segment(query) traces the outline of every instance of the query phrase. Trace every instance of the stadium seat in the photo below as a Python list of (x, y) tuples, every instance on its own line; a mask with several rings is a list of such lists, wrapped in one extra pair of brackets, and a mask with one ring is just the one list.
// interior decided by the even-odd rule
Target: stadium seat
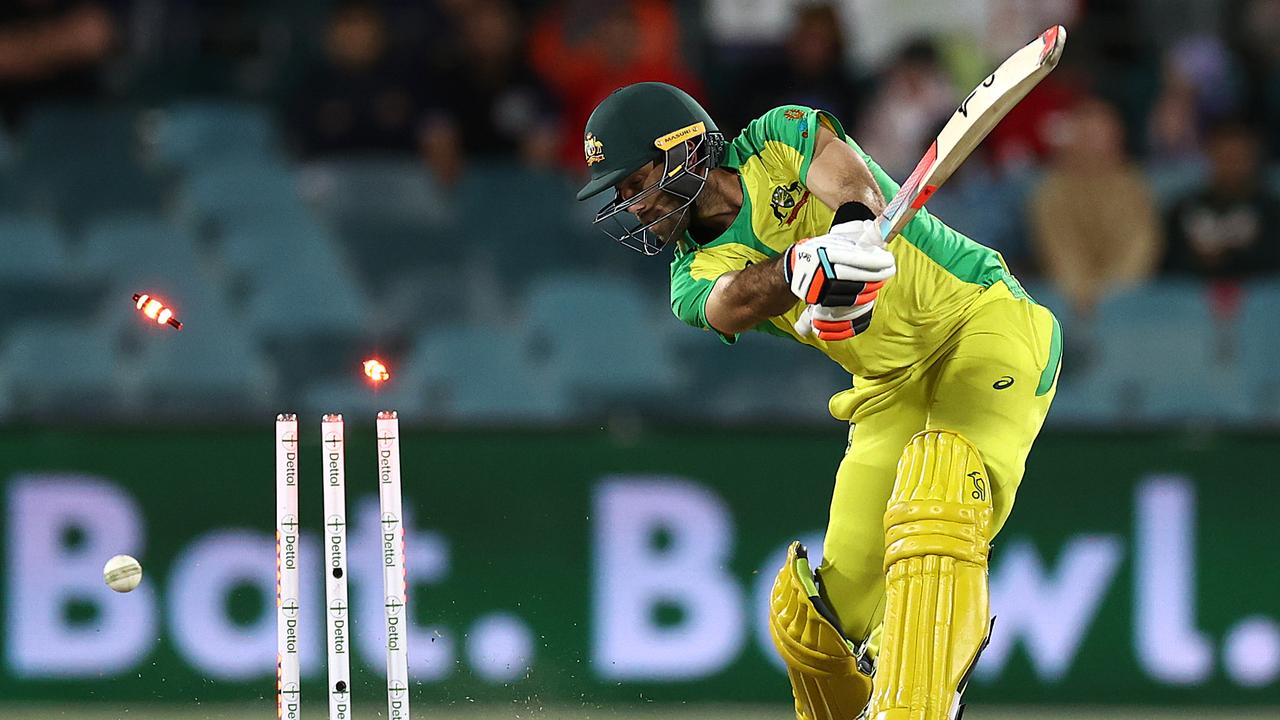
[(349, 258), (327, 225), (319, 222), (307, 212), (285, 214), (245, 212), (224, 227), (216, 245), (222, 260), (230, 271), (244, 276), (254, 284), (274, 281), (276, 275), (287, 272), (299, 272), (315, 277), (317, 282), (324, 282), (327, 277), (342, 276), (345, 283), (352, 283)]
[(722, 422), (790, 422), (821, 425), (835, 422), (829, 412), (828, 403), (831, 396), (852, 386), (852, 379), (849, 373), (818, 351), (785, 338), (768, 336), (758, 332), (744, 333), (733, 346), (725, 345), (712, 335), (687, 328), (677, 328), (685, 331), (681, 343), (681, 365), (694, 369), (696, 378), (690, 383), (686, 411), (706, 414), (706, 419)]
[(213, 159), (225, 161), (229, 156), (256, 159), (278, 153), (278, 141), (269, 111), (263, 107), (240, 103), (207, 100), (178, 103), (146, 116), (144, 136), (156, 162), (165, 167), (186, 169)]
[(274, 277), (257, 284), (249, 291), (247, 324), (254, 331), (265, 337), (301, 339), (308, 336), (327, 335), (359, 335), (372, 315), (366, 299), (350, 277), (344, 275), (326, 276), (307, 271), (305, 264), (286, 263), (278, 268)]
[(426, 225), (443, 225), (452, 218), (452, 211), (425, 165), (417, 158), (391, 157), (353, 157), (311, 162), (301, 168), (298, 175), (302, 194), (315, 210), (331, 218), (339, 218), (354, 215), (386, 214), (418, 221)]
[(90, 222), (85, 228), (80, 250), (76, 257), (78, 271), (87, 276), (110, 277), (113, 282), (147, 283), (168, 280), (180, 281), (183, 277), (198, 274), (201, 260), (194, 237), (187, 231), (166, 221), (162, 216), (151, 214), (121, 214), (101, 217)]
[(4, 129), (0, 129), (0, 168), (7, 168), (13, 164), (15, 152), (12, 139), (10, 133)]
[(964, 165), (944, 190), (931, 198), (928, 211), (950, 227), (983, 244), (999, 251), (1008, 259), (1020, 258), (1027, 253), (1023, 212), (1026, 190), (1034, 181), (1018, 182), (994, 176), (980, 164)]
[(254, 409), (261, 409), (268, 405), (272, 383), (266, 360), (253, 344), (243, 327), (233, 319), (218, 301), (192, 304), (183, 309), (184, 330), (176, 333), (160, 328), (147, 328), (142, 334), (135, 405), (157, 412), (174, 412), (197, 404), (208, 415), (228, 415)]
[(187, 176), (178, 195), (177, 209), (180, 217), (195, 228), (206, 221), (226, 222), (227, 218), (243, 212), (291, 214), (304, 211), (297, 189), (294, 174), (283, 164), (268, 158), (233, 158), (197, 165)]
[(1245, 301), (1237, 328), (1239, 343), (1238, 361), (1241, 381), (1246, 395), (1252, 400), (1249, 404), (1249, 415), (1259, 420), (1273, 424), (1280, 423), (1280, 375), (1277, 371), (1277, 360), (1280, 354), (1280, 281), (1271, 280), (1247, 285)]
[(560, 380), (582, 396), (603, 399), (615, 396), (636, 400), (649, 399), (678, 389), (682, 379), (665, 332), (656, 326), (657, 316), (667, 319), (665, 298), (649, 298), (636, 286), (626, 281), (592, 275), (553, 275), (535, 279), (528, 293), (526, 322), (533, 350)]
[(1184, 161), (1148, 164), (1144, 169), (1145, 175), (1149, 182), (1156, 204), (1161, 212), (1167, 211), (1180, 199), (1196, 189), (1205, 181), (1206, 171), (1203, 162), (1192, 160)]
[(1123, 372), (1123, 368), (1092, 351), (1093, 346), (1088, 336), (1074, 335), (1069, 337), (1064, 334), (1064, 351), (1057, 390), (1046, 423), (1049, 427), (1083, 427), (1120, 424), (1137, 419), (1127, 413), (1138, 402), (1137, 389)]
[(15, 169), (0, 162), (0, 212), (7, 213), (22, 213), (29, 209), (30, 201), (28, 183), (24, 182)]
[(8, 390), (15, 412), (41, 417), (102, 416), (103, 407), (109, 408), (120, 399), (132, 366), (120, 352), (118, 334), (114, 327), (102, 323), (82, 321), (73, 323), (31, 322), (14, 327), (3, 337), (0, 346), (0, 362), (7, 374)]
[(0, 284), (53, 281), (63, 279), (70, 274), (71, 269), (66, 240), (57, 225), (50, 220), (37, 216), (0, 214)]
[(127, 108), (86, 105), (53, 105), (35, 108), (24, 125), (23, 150), (18, 169), (35, 206), (47, 210), (56, 210), (64, 221), (76, 226), (86, 218), (105, 212), (159, 211), (165, 196), (165, 184), (162, 178), (148, 171), (141, 165), (136, 113)]
[(483, 326), (450, 325), (425, 331), (418, 339), (402, 373), (406, 384), (421, 401), (421, 411), (424, 417), (455, 421), (560, 421), (570, 419), (569, 399), (557, 377), (543, 366), (534, 365), (525, 353), (524, 335), (519, 328), (498, 328)]
[(87, 308), (96, 308), (104, 288), (100, 283), (83, 281), (77, 274), (69, 253), (66, 239), (58, 226), (46, 218), (29, 215), (0, 215), (0, 334), (6, 326), (39, 319), (50, 322), (76, 321), (83, 318)]
[(472, 239), (456, 231), (453, 208), (421, 162), (415, 158), (338, 158), (309, 163), (298, 172), (301, 193), (316, 216), (333, 232), (347, 266), (357, 273), (369, 294), (384, 304), (393, 316), (401, 316), (416, 306), (442, 298), (462, 298), (467, 278), (467, 256)]
[(583, 220), (582, 210), (586, 203), (575, 203), (574, 189), (563, 174), (502, 164), (471, 167), (453, 194), (460, 242), (467, 252), (484, 258), (508, 286), (522, 289), (538, 273), (586, 269), (625, 255), (627, 251), (621, 250), (598, 230)]
[(423, 394), (417, 384), (408, 382), (398, 374), (385, 387), (374, 389), (353, 372), (348, 376), (327, 379), (307, 384), (298, 407), (313, 417), (340, 411), (348, 417), (365, 418), (374, 417), (378, 411), (394, 409), (404, 418), (441, 417), (440, 409), (432, 409), (425, 406)]
[[(1203, 285), (1190, 282), (1165, 281), (1121, 292), (1101, 302), (1090, 324), (1097, 346), (1103, 374), (1095, 379), (1099, 391), (1125, 398), (1124, 416), (1129, 419), (1163, 422), (1181, 422), (1210, 418), (1219, 414), (1219, 404), (1235, 394), (1229, 383), (1231, 376), (1217, 354), (1217, 337)], [(1127, 398), (1133, 398), (1135, 405), (1128, 405)]]
[(102, 106), (89, 103), (51, 103), (35, 106), (24, 121), (20, 139), (24, 147), (24, 156), (46, 162), (73, 163), (92, 151), (111, 154), (132, 153), (138, 149), (138, 115), (132, 108), (117, 106)]
[(1265, 178), (1266, 184), (1272, 194), (1276, 195), (1280, 195), (1280, 164), (1273, 164), (1265, 170)]

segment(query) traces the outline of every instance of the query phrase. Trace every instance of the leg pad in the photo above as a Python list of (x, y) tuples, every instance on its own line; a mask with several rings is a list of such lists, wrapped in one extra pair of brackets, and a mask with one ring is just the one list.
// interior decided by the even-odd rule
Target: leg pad
[(963, 437), (950, 431), (934, 430), (916, 434), (905, 448), (885, 517), (886, 608), (873, 696), (866, 716), (872, 720), (951, 720), (960, 711), (959, 697), (988, 635), (990, 623), (987, 570), (992, 520), (991, 488), (978, 450)]
[(774, 644), (785, 664), (792, 687), (797, 718), (801, 720), (851, 720), (864, 710), (871, 691), (871, 679), (859, 670), (859, 659), (852, 644), (838, 628), (835, 617), (821, 599), (803, 547), (796, 541), (788, 548), (787, 558), (776, 579), (772, 590), (769, 626)]

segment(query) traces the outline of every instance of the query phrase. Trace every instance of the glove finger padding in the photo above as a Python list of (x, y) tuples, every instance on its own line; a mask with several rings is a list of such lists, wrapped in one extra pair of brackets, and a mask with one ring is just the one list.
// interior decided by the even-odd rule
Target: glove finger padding
[(822, 306), (816, 306), (810, 318), (812, 328), (817, 331), (819, 338), (825, 341), (832, 341), (848, 339), (866, 331), (871, 323), (874, 300), (865, 304), (854, 307), (851, 312), (843, 309), (835, 309)]
[(850, 282), (840, 281), (832, 282), (828, 287), (823, 300), (819, 304), (827, 307), (838, 308), (860, 305), (875, 299), (878, 291), (884, 286), (885, 280), (871, 282)]
[(818, 305), (811, 305), (806, 308), (794, 324), (795, 331), (802, 337), (807, 337), (816, 331), (820, 340), (829, 341), (848, 339), (867, 330), (871, 322), (874, 305), (874, 300), (856, 306), (843, 308), (834, 308)]

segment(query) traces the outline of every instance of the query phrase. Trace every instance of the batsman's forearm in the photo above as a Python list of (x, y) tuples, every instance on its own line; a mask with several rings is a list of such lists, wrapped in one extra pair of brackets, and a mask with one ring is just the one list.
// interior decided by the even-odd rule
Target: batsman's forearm
[(798, 301), (784, 278), (781, 265), (786, 255), (782, 254), (766, 262), (749, 266), (737, 274), (726, 288), (725, 300), (728, 305), (739, 308), (744, 316), (749, 316), (750, 326), (784, 313), (792, 308)]

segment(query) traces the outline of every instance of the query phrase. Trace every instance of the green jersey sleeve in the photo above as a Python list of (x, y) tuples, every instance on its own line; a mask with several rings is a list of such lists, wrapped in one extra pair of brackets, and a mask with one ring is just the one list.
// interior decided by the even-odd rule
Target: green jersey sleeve
[(741, 149), (758, 154), (770, 168), (786, 168), (805, 186), (819, 127), (825, 126), (843, 141), (848, 139), (837, 118), (823, 111), (798, 105), (786, 105), (774, 108), (749, 123), (735, 144), (741, 143)]
[[(671, 267), (671, 304), (673, 312), (679, 319), (687, 324), (700, 329), (711, 331), (729, 345), (737, 341), (737, 335), (724, 335), (710, 326), (706, 319), (705, 312), (706, 303), (717, 278), (722, 272), (700, 268), (695, 274), (694, 261), (699, 253), (692, 249), (677, 248)], [(734, 268), (726, 267), (721, 270), (726, 273)]]

